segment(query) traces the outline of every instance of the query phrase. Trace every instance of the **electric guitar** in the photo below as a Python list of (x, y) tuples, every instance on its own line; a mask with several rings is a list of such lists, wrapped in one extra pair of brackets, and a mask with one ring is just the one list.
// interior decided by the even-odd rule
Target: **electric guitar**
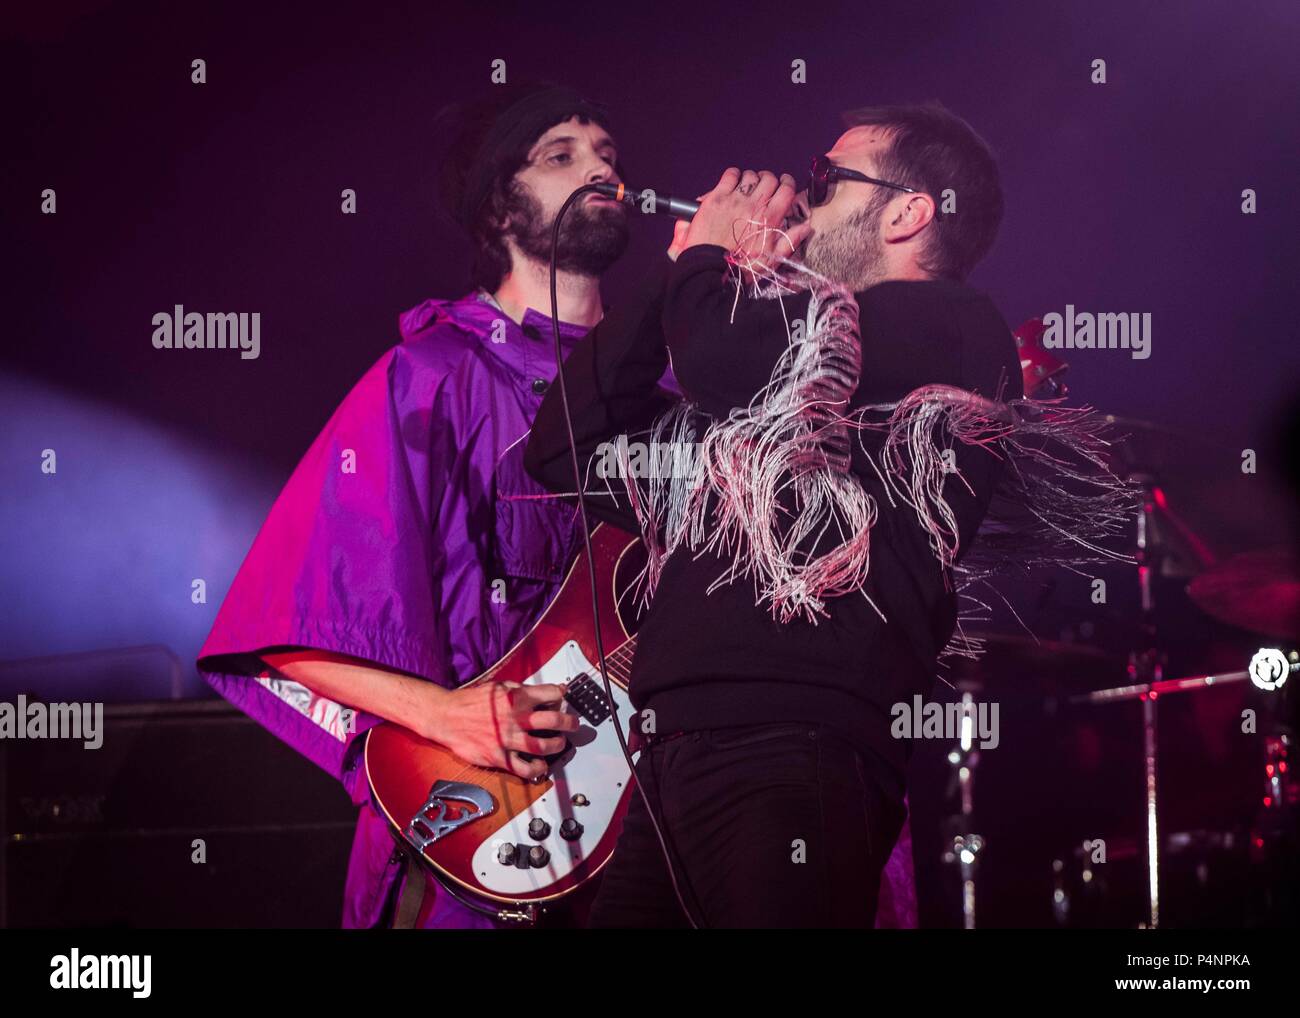
[(613, 725), (614, 713), (626, 736), (633, 711), (626, 690), (635, 643), (631, 588), (645, 558), (639, 539), (603, 522), (591, 532), (604, 647), (615, 704), (609, 704), (599, 672), (586, 555), (579, 553), (556, 597), (528, 633), (494, 666), (470, 682), (567, 683), (564, 709), (580, 716), (580, 728), (567, 735), (568, 749), (548, 759), (550, 772), (536, 784), (504, 771), (471, 765), (435, 743), (389, 722), (367, 732), (363, 758), (373, 799), (393, 831), (424, 863), (427, 880), (435, 880), (453, 894), (495, 904), (491, 911), (506, 918), (535, 919), (538, 908), (572, 893), (597, 874), (612, 856), (633, 785)]

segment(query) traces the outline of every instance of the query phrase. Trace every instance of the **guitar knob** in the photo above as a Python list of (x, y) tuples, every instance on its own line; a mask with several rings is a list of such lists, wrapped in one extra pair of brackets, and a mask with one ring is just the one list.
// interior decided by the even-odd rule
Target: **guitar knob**
[(497, 859), (500, 864), (506, 866), (515, 866), (518, 852), (516, 844), (510, 843), (504, 843), (499, 846), (497, 854)]
[(528, 834), (534, 840), (540, 841), (545, 839), (551, 833), (551, 827), (543, 818), (533, 818), (528, 826)]
[(583, 825), (574, 818), (570, 817), (563, 820), (560, 829), (560, 835), (564, 840), (573, 841), (581, 837), (584, 830)]
[(549, 851), (543, 846), (538, 845), (530, 848), (528, 852), (528, 861), (531, 866), (536, 867), (545, 867), (549, 861), (550, 857)]

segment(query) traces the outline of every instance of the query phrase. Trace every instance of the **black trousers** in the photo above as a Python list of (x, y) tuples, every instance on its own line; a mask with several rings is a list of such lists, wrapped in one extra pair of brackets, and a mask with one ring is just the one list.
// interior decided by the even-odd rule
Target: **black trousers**
[[(659, 818), (681, 894), (697, 925), (703, 928), (873, 927), (881, 874), (906, 817), (906, 809), (874, 780), (871, 764), (848, 740), (827, 726), (802, 721), (694, 732), (655, 742), (642, 751), (636, 770)], [(634, 789), (622, 832), (591, 909), (588, 925), (594, 928), (688, 927), (678, 903), (661, 849), (639, 793)]]

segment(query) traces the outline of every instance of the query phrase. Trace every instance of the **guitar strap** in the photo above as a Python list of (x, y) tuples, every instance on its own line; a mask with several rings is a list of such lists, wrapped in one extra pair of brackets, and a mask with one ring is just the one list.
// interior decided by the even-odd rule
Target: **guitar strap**
[(393, 929), (414, 929), (416, 924), (425, 893), (426, 883), (424, 871), (415, 854), (409, 850), (405, 850), (403, 854), (406, 860), (406, 870), (399, 896), (395, 915), (392, 926)]

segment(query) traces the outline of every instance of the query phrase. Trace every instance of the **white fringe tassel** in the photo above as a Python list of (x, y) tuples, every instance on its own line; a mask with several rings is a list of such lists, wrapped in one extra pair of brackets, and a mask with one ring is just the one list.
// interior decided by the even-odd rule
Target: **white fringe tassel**
[[(870, 532), (878, 516), (877, 504), (851, 470), (853, 430), (889, 497), (912, 508), (946, 577), (961, 598), (974, 605), (958, 622), (984, 619), (988, 606), (969, 592), (1009, 565), (1022, 568), (1025, 563), (1067, 565), (1130, 557), (1107, 550), (1098, 542), (1118, 535), (1132, 518), (1138, 493), (1109, 470), (1104, 458), (1104, 422), (1089, 408), (1063, 408), (1057, 400), (991, 400), (948, 385), (923, 385), (895, 403), (873, 405), (845, 414), (862, 369), (858, 307), (851, 292), (787, 258), (780, 273), (746, 264), (752, 296), (778, 299), (801, 288), (812, 291), (801, 340), (796, 329), (767, 386), (744, 408), (708, 423), (700, 437), (698, 408), (687, 402), (676, 404), (651, 428), (650, 442), (698, 449), (690, 476), (652, 474), (644, 492), (629, 466), (625, 436), (620, 446), (621, 472), (650, 556), (643, 577), (644, 602), (649, 603), (668, 558), (680, 547), (699, 555), (711, 551), (731, 561), (708, 591), (747, 577), (754, 583), (756, 602), (784, 624), (798, 614), (816, 624), (830, 598), (863, 590), (869, 571)], [(955, 442), (983, 448), (1007, 461), (979, 538), (968, 557), (960, 547), (956, 515), (943, 494), (950, 475), (971, 490), (949, 453)], [(981, 641), (965, 634), (960, 624), (942, 655), (977, 656)], [(860, 440), (867, 431), (884, 435), (875, 455)]]

